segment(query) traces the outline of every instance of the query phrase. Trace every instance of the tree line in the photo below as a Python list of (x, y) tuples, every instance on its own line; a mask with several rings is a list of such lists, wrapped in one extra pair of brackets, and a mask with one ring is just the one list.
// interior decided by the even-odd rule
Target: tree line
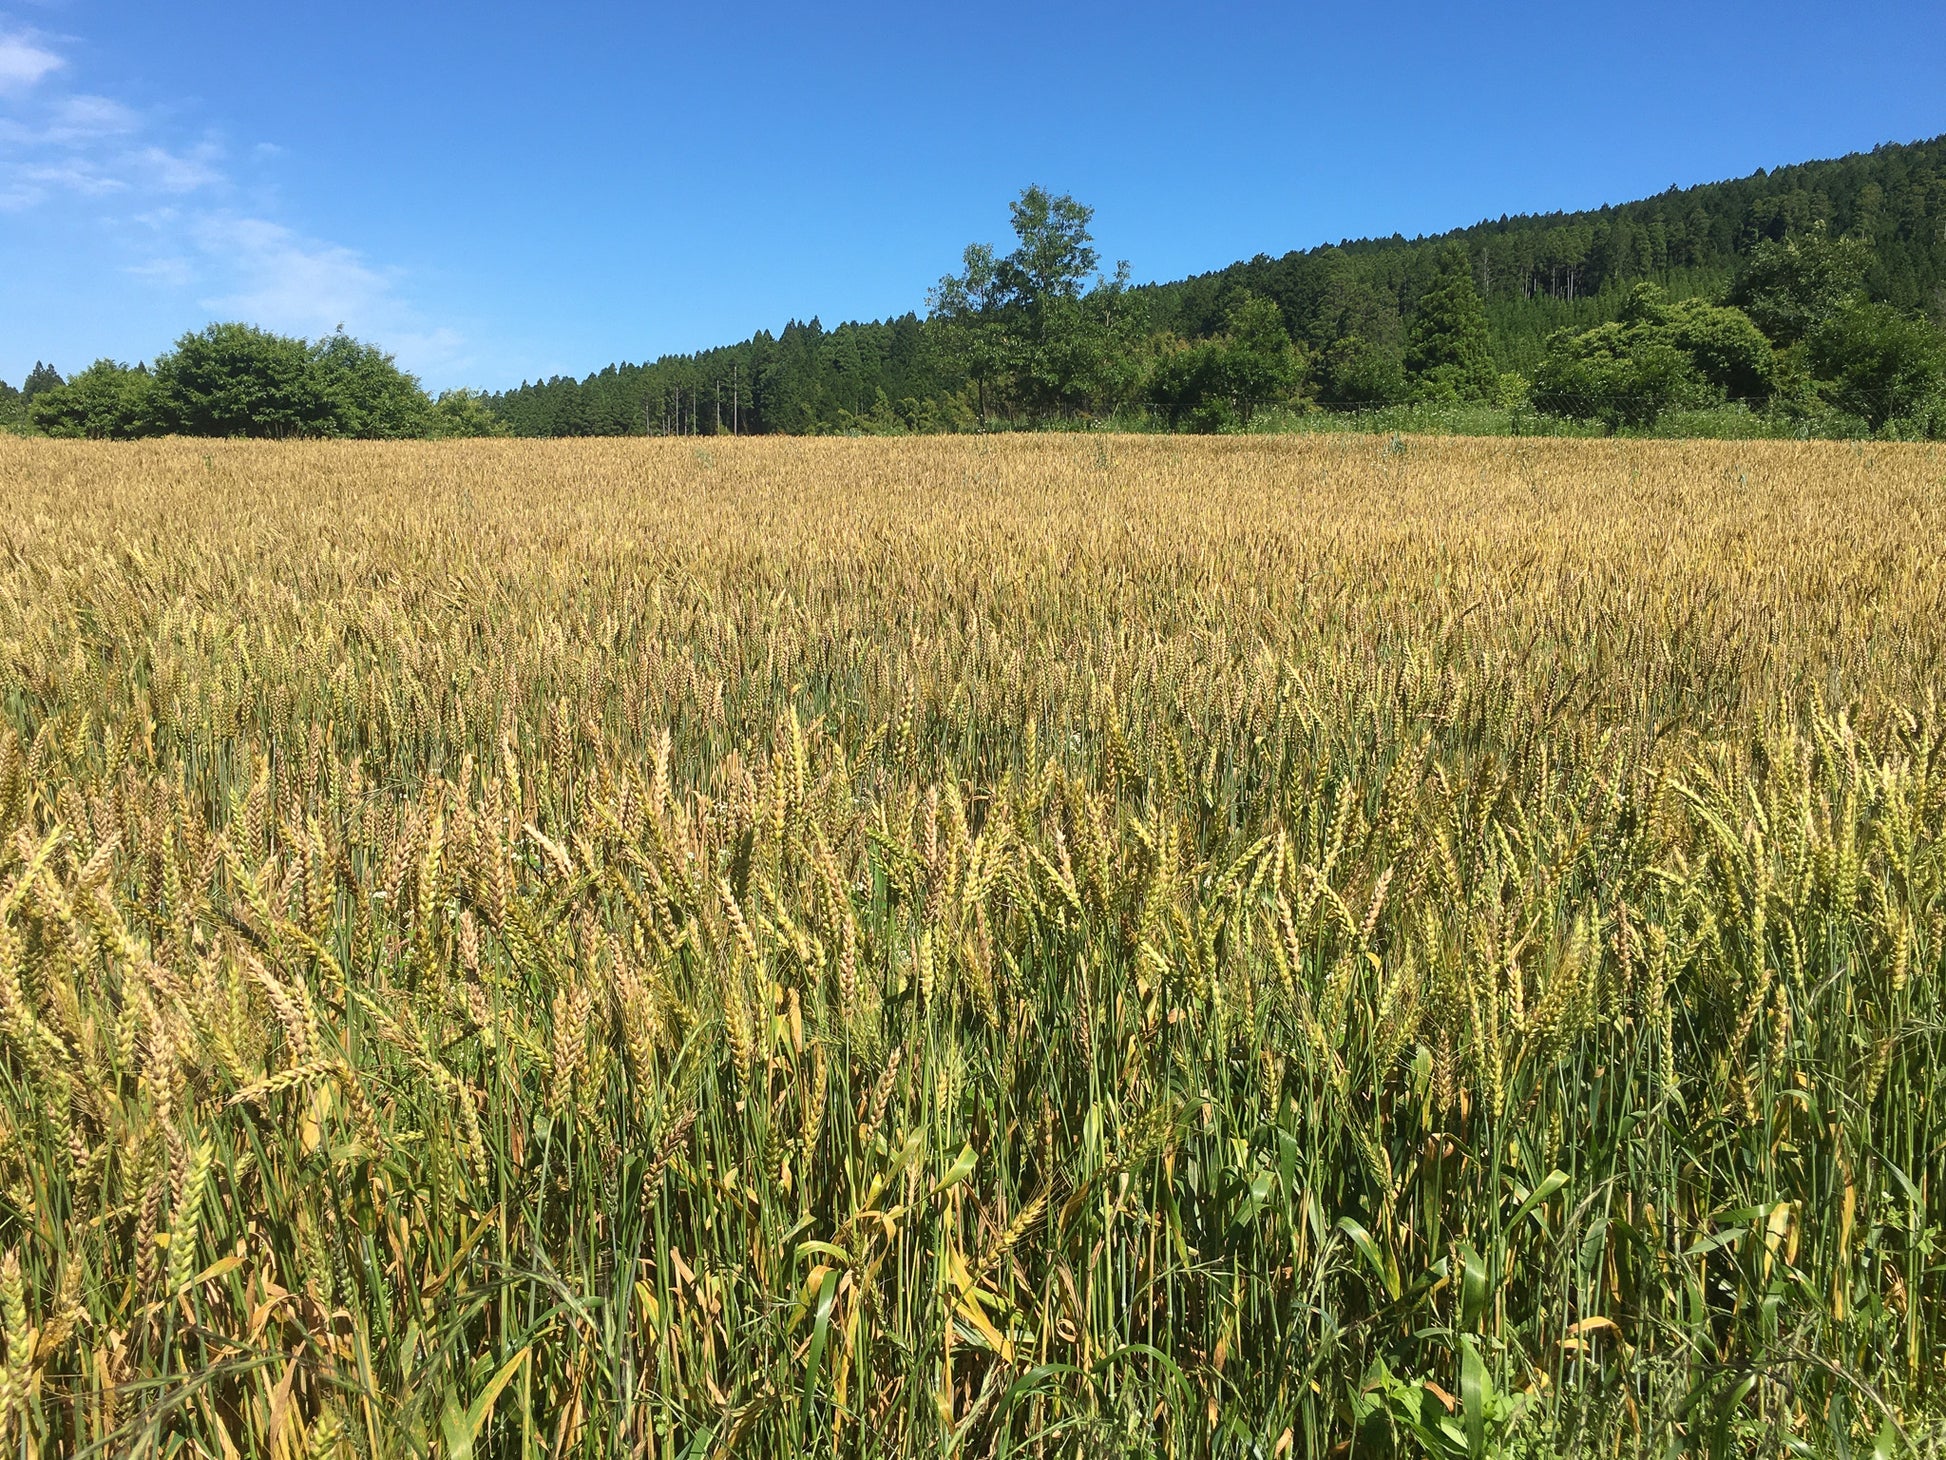
[(20, 390), (0, 382), (0, 421), (59, 437), (126, 439), (168, 434), (215, 437), (394, 439), (509, 434), (478, 391), (454, 390), (431, 396), (381, 348), (339, 332), (311, 342), (238, 323), (218, 323), (183, 336), (151, 365), (99, 360), (66, 380), (52, 366), (38, 362)]
[[(1250, 260), (1183, 281), (1131, 287), (1126, 268), (1100, 270), (1084, 205), (1031, 188), (1013, 204), (1014, 249), (975, 245), (932, 293), (927, 313), (825, 328), (816, 318), (711, 350), (525, 384), (487, 399), (517, 435), (930, 431), (1120, 418), (1187, 430), (1247, 426), (1261, 409), (1364, 411), (1403, 405), (1489, 405), (1511, 420), (1550, 417), (1614, 429), (1641, 427), (1681, 412), (1736, 411), (1805, 432), (1940, 431), (1941, 322), (1946, 319), (1946, 137), (1684, 189), (1583, 213), (1505, 217), (1428, 239), (1366, 239)], [(1758, 295), (1804, 289), (1805, 328), (1789, 324)]]
[(1032, 187), (1011, 204), (1011, 249), (976, 243), (929, 294), (927, 312), (825, 328), (816, 318), (715, 349), (530, 383), (492, 395), (458, 390), (431, 397), (380, 348), (339, 334), (309, 342), (229, 323), (186, 335), (150, 366), (100, 361), (68, 380), (40, 363), (19, 391), (0, 383), (0, 425), (71, 436), (212, 435), (395, 437), (508, 433), (535, 436), (951, 431), (1101, 422), (1203, 431), (1251, 428), (1265, 411), (1289, 417), (1405, 408), (1487, 413), (1505, 429), (1556, 421), (1610, 430), (1759, 426), (1805, 434), (1946, 435), (1946, 137), (1681, 190), (1584, 213), (1503, 218), (1428, 239), (1366, 239), (1251, 260), (1176, 282), (1134, 286), (1126, 263), (1104, 270), (1091, 234), (1091, 208)]

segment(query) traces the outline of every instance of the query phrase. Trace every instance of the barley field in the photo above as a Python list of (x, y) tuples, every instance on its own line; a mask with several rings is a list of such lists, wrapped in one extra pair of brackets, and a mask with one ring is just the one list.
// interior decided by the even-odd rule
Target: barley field
[(1946, 1335), (1946, 449), (1853, 444), (1041, 436), (973, 439), (95, 445), (0, 439), (0, 1425), (7, 1456), (1237, 1456), (1900, 1455), (1939, 1446)]

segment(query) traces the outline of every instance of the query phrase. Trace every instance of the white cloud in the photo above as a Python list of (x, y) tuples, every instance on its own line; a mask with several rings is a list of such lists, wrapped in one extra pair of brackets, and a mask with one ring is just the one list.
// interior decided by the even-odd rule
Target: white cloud
[(368, 316), (388, 302), (393, 282), (350, 248), (304, 237), (284, 225), (260, 218), (211, 215), (194, 223), (190, 234), (206, 259), (222, 266), (230, 287), (228, 292), (203, 299), (203, 305), (220, 313), (249, 319), (267, 327), (309, 334), (327, 333), (341, 321)]
[(60, 99), (52, 109), (47, 124), (37, 139), (45, 145), (78, 145), (106, 138), (127, 136), (140, 129), (140, 117), (131, 109), (111, 99), (93, 95), (72, 95)]
[(172, 148), (150, 137), (151, 126), (138, 111), (114, 99), (90, 94), (42, 95), (0, 109), (0, 207), (21, 210), (65, 193), (93, 199), (120, 193), (172, 195), (222, 188), (228, 180), (221, 167), (222, 147), (211, 138)]
[(454, 331), (428, 323), (406, 299), (400, 272), (377, 265), (356, 249), (313, 235), (274, 216), (261, 172), (291, 165), (282, 148), (263, 140), (245, 149), (239, 163), (247, 182), (231, 174), (228, 150), (215, 134), (187, 138), (163, 119), (111, 97), (39, 84), (68, 66), (53, 42), (38, 34), (0, 32), (0, 211), (20, 215), (45, 208), (49, 219), (82, 224), (119, 262), (110, 266), (148, 301), (191, 324), (209, 318), (240, 319), (283, 332), (317, 336), (342, 325), (397, 352), (409, 369), (444, 374), (464, 368), (463, 342)]
[(190, 259), (179, 256), (172, 257), (160, 256), (127, 267), (125, 272), (135, 278), (173, 289), (186, 289), (193, 286), (196, 276), (194, 266)]
[(151, 189), (164, 193), (181, 194), (219, 187), (227, 180), (219, 165), (220, 151), (212, 145), (204, 144), (185, 153), (178, 153), (159, 146), (144, 146), (131, 155), (129, 161), (136, 172)]
[(21, 184), (35, 190), (53, 188), (90, 196), (101, 196), (126, 190), (128, 185), (124, 180), (103, 170), (89, 159), (76, 158), (59, 162), (22, 165), (16, 175)]
[(63, 58), (40, 45), (27, 33), (0, 34), (0, 90), (22, 89), (33, 86), (50, 73), (64, 66)]
[[(221, 292), (205, 294), (198, 303), (214, 317), (246, 320), (272, 330), (315, 337), (341, 326), (396, 353), (409, 369), (445, 374), (467, 364), (462, 336), (449, 328), (430, 326), (400, 293), (400, 272), (375, 266), (355, 249), (307, 236), (283, 224), (260, 217), (214, 213), (189, 220), (186, 231), (199, 256), (185, 268), (200, 281), (220, 281)], [(179, 277), (185, 261), (157, 259), (153, 267)]]

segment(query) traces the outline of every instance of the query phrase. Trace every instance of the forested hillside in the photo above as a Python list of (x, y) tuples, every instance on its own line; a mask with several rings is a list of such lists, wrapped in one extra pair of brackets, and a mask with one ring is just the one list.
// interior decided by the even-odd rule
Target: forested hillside
[[(1485, 320), (1485, 359), (1446, 360), (1439, 390), (1474, 399), (1548, 374), (1549, 337), (1624, 320), (1638, 284), (1656, 283), (1667, 301), (1724, 296), (1759, 246), (1815, 238), (1848, 243), (1867, 299), (1909, 319), (1946, 317), (1946, 136), (1684, 189), (1588, 212), (1500, 218), (1432, 237), (1359, 240), (1246, 261), (1191, 279), (1118, 290), (1109, 282), (1088, 297), (1113, 299), (1125, 360), (1090, 390), (1052, 391), (1061, 414), (1149, 409), (1188, 419), (1217, 396), (1244, 405), (1238, 381), (1281, 380), (1283, 366), (1239, 371), (1210, 356), (1176, 359), (1195, 342), (1263, 336), (1262, 321), (1237, 325), (1240, 300), (1270, 300), (1297, 356), (1292, 391), (1309, 407), (1370, 406), (1423, 396), (1429, 367), (1427, 299), (1452, 295), (1457, 260), (1463, 260)], [(816, 319), (715, 350), (532, 383), (489, 398), (492, 409), (520, 435), (929, 429), (971, 425), (997, 411), (1015, 420), (1022, 403), (979, 389), (976, 364), (934, 313), (824, 328)], [(1635, 352), (1630, 399), (1640, 400), (1656, 362)], [(1684, 399), (1676, 388), (1655, 397), (1659, 406)]]
[(1298, 336), (1321, 346), (1360, 328), (1397, 339), (1446, 244), (1463, 248), (1486, 306), (1496, 360), (1508, 369), (1533, 365), (1547, 335), (1560, 327), (1588, 328), (1617, 316), (1632, 284), (1656, 281), (1678, 298), (1725, 288), (1750, 249), (1759, 239), (1781, 240), (1821, 224), (1834, 236), (1859, 238), (1871, 244), (1865, 284), (1872, 299), (1908, 309), (1937, 311), (1946, 305), (1946, 137), (1683, 189), (1590, 212), (1506, 217), (1426, 239), (1370, 239), (1237, 263), (1219, 271), (1151, 289), (1153, 323), (1190, 335), (1212, 333), (1221, 320), (1223, 295), (1238, 285), (1274, 299)]
[(1507, 217), (1428, 238), (1359, 240), (1245, 261), (1189, 280), (1133, 286), (1126, 263), (1105, 272), (1091, 237), (1092, 209), (1034, 186), (1010, 204), (1011, 250), (975, 243), (928, 294), (926, 313), (825, 328), (816, 318), (714, 350), (531, 383), (495, 395), (453, 390), (434, 400), (380, 348), (341, 334), (310, 342), (228, 322), (186, 334), (148, 366), (101, 359), (68, 379), (41, 363), (17, 391), (0, 381), (0, 430), (100, 438), (164, 435), (345, 436), (901, 433), (1089, 424), (1182, 430), (1349, 429), (1946, 438), (1946, 137), (1694, 187), (1586, 213)]

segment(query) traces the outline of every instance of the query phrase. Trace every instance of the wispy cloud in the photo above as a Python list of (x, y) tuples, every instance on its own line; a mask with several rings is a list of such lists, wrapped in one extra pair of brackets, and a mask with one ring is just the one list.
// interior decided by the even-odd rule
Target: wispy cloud
[(194, 263), (187, 258), (159, 256), (126, 267), (125, 271), (130, 277), (150, 282), (176, 290), (182, 290), (193, 286), (196, 277)]
[(166, 148), (154, 145), (143, 146), (130, 157), (146, 189), (167, 194), (185, 194), (222, 187), (228, 181), (220, 165), (220, 149), (206, 144), (181, 152), (173, 152)]
[(82, 94), (56, 98), (46, 112), (47, 121), (37, 135), (28, 132), (27, 137), (43, 146), (76, 146), (130, 136), (141, 129), (141, 118), (132, 109), (106, 97)]
[[(222, 292), (206, 294), (198, 301), (213, 316), (244, 319), (285, 332), (317, 337), (341, 326), (373, 335), (417, 369), (447, 369), (463, 364), (463, 340), (454, 330), (429, 326), (402, 295), (400, 272), (375, 266), (355, 249), (308, 236), (281, 223), (254, 216), (211, 213), (192, 218), (185, 231), (197, 254), (186, 266), (190, 276), (204, 282), (219, 281)], [(182, 260), (156, 261), (163, 270), (183, 268)]]
[(5, 43), (0, 41), (0, 207), (18, 212), (67, 194), (96, 199), (114, 194), (175, 196), (202, 191), (220, 191), (228, 185), (221, 142), (210, 136), (186, 142), (164, 141), (144, 114), (113, 98), (84, 93), (66, 93), (36, 84), (65, 63), (51, 52), (30, 48), (54, 62), (36, 72), (24, 64), (17, 67), (20, 83), (5, 87)]
[(372, 266), (354, 249), (305, 236), (284, 225), (258, 217), (211, 214), (194, 219), (187, 232), (203, 261), (223, 264), (225, 292), (206, 296), (201, 303), (217, 314), (245, 318), (276, 328), (312, 335), (325, 333), (350, 320), (394, 312), (394, 277)]
[(35, 214), (84, 219), (93, 235), (124, 258), (116, 270), (129, 285), (160, 301), (179, 297), (186, 324), (210, 317), (242, 319), (282, 331), (316, 336), (340, 326), (382, 342), (412, 368), (441, 373), (465, 367), (462, 341), (454, 331), (429, 324), (410, 303), (401, 271), (377, 264), (355, 248), (309, 233), (296, 223), (277, 218), (254, 183), (266, 168), (287, 168), (292, 160), (275, 142), (257, 141), (236, 158), (217, 129), (190, 136), (165, 116), (114, 98), (64, 86), (74, 69), (60, 41), (32, 31), (8, 30), (0, 16), (0, 214), (13, 213), (15, 231), (31, 227)]
[(0, 33), (0, 91), (30, 87), (65, 64), (63, 58), (39, 43), (30, 32)]

